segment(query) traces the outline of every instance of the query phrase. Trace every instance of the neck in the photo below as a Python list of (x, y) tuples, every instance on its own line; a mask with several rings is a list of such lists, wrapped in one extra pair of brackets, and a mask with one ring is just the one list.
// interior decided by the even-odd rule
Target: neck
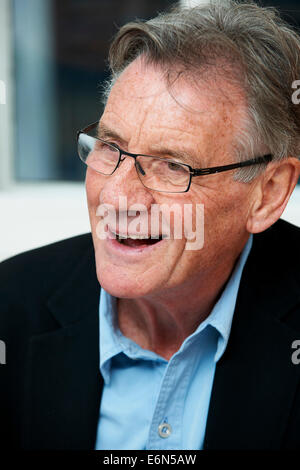
[(184, 340), (196, 330), (199, 325), (208, 317), (221, 294), (235, 265), (236, 260), (222, 269), (219, 273), (213, 272), (210, 277), (206, 274), (202, 278), (198, 276), (196, 282), (189, 282), (189, 285), (172, 287), (166, 291), (142, 298), (130, 299), (118, 299), (118, 322), (121, 332), (145, 349), (153, 351), (168, 360), (180, 347)]

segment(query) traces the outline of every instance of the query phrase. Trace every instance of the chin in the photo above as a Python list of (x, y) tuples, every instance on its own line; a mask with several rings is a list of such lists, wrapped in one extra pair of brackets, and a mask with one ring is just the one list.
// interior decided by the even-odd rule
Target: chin
[(152, 282), (148, 282), (143, 276), (139, 277), (130, 273), (125, 270), (107, 267), (102, 265), (102, 266), (97, 267), (97, 275), (98, 281), (103, 289), (111, 295), (118, 298), (138, 298), (146, 296), (150, 294), (156, 290), (152, 279)]

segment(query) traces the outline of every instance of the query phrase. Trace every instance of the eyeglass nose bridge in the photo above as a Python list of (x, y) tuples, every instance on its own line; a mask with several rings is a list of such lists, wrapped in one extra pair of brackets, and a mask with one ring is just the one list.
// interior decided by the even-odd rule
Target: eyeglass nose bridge
[[(137, 159), (137, 157), (140, 155), (127, 152), (123, 150), (119, 149), (120, 153), (119, 160), (118, 164), (115, 170), (119, 167), (120, 163), (124, 161), (127, 156), (131, 157), (134, 159), (135, 165), (136, 170), (139, 177), (139, 173), (143, 176), (147, 175), (146, 174), (141, 165)], [(122, 158), (123, 154), (125, 156)]]

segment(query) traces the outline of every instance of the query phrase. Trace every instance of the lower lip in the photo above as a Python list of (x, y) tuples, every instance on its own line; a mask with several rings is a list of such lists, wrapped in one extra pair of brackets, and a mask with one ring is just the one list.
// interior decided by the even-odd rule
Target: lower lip
[(119, 255), (124, 255), (127, 257), (135, 257), (149, 254), (151, 251), (155, 250), (163, 244), (167, 240), (161, 240), (154, 244), (150, 245), (146, 245), (135, 247), (130, 247), (122, 243), (119, 243), (116, 238), (109, 238), (109, 237), (105, 239), (105, 243), (110, 251), (114, 252)]

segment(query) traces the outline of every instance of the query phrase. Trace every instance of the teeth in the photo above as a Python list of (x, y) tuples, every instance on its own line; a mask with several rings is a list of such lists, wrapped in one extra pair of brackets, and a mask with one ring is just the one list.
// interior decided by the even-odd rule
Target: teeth
[(115, 232), (111, 230), (111, 232), (116, 238), (121, 240), (124, 239), (129, 239), (127, 238), (134, 239), (148, 239), (151, 238), (147, 235), (138, 235), (140, 234), (132, 235), (126, 235), (118, 234)]
[[(126, 239), (142, 240), (151, 238), (151, 236), (147, 235), (138, 234), (130, 235), (125, 235), (119, 234), (110, 229), (111, 232), (116, 238), (118, 240), (121, 242)], [(162, 240), (160, 239), (168, 238), (168, 235), (166, 235), (162, 234), (164, 235), (160, 235), (152, 237), (153, 239)]]
[(149, 237), (150, 236), (138, 235), (132, 235), (129, 237), (126, 238), (137, 239), (148, 239)]

